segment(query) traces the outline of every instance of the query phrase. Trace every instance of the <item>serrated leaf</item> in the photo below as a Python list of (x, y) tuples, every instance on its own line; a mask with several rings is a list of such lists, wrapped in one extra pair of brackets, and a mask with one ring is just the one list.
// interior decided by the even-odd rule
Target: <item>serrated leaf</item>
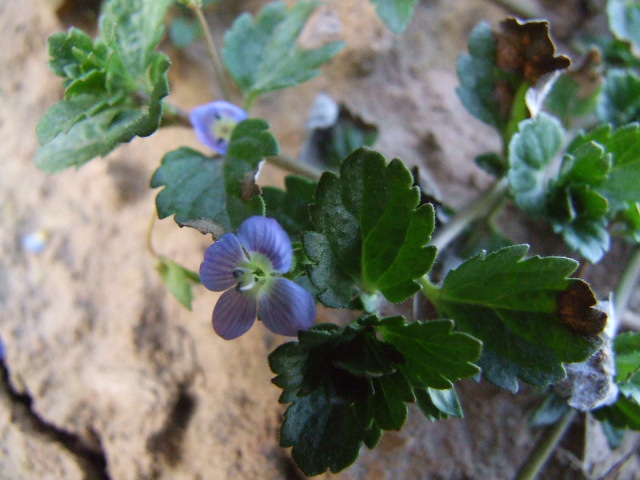
[(479, 368), (472, 363), (479, 358), (481, 350), (481, 344), (478, 340), (467, 334), (453, 331), (453, 322), (446, 320), (427, 322), (416, 322), (406, 325), (384, 325), (379, 329), (383, 340), (394, 346), (405, 357), (405, 363), (399, 367), (415, 388), (423, 388), (430, 387), (440, 389), (448, 389), (452, 387), (454, 381), (479, 374)]
[(226, 33), (223, 51), (223, 59), (233, 77), (245, 95), (245, 105), (250, 105), (257, 96), (268, 91), (294, 86), (319, 75), (318, 67), (332, 58), (343, 46), (343, 42), (333, 42), (317, 48), (304, 50), (297, 45), (298, 38), (305, 24), (319, 4), (315, 2), (300, 1), (288, 10), (283, 2), (274, 2), (266, 6), (255, 20), (247, 12), (237, 18), (230, 30)]
[(41, 145), (36, 154), (36, 165), (47, 173), (52, 173), (74, 166), (78, 167), (97, 156), (104, 156), (120, 144), (129, 141), (136, 136), (148, 136), (158, 128), (162, 112), (161, 101), (169, 92), (167, 73), (170, 62), (167, 56), (155, 51), (163, 33), (162, 20), (171, 0), (111, 0), (105, 2), (100, 21), (100, 33), (95, 41), (79, 29), (73, 28), (67, 33), (59, 33), (49, 37), (50, 67), (63, 79), (66, 99), (51, 107), (38, 124), (37, 131)]
[[(332, 300), (331, 306), (346, 306), (354, 291), (371, 292), (380, 291), (389, 301), (398, 302), (407, 298), (420, 288), (416, 280), (430, 269), (435, 256), (435, 248), (426, 245), (433, 230), (434, 214), (431, 204), (419, 206), (420, 198), (419, 189), (413, 186), (413, 179), (408, 169), (397, 158), (387, 165), (383, 156), (376, 152), (363, 148), (350, 155), (342, 164), (339, 176), (326, 171), (321, 178), (316, 193), (316, 204), (310, 207), (312, 221), (317, 232), (304, 235), (303, 242), (307, 255), (314, 264), (309, 267), (309, 278), (319, 289), (330, 293), (331, 299), (318, 298), (322, 301)], [(352, 288), (347, 287), (350, 278)]]
[(607, 13), (611, 32), (619, 39), (630, 42), (636, 56), (640, 56), (640, 5), (637, 1), (627, 0), (608, 0), (607, 5)]
[(615, 126), (621, 126), (634, 121), (640, 121), (640, 76), (629, 70), (612, 69), (607, 72), (604, 85), (596, 111), (601, 121), (610, 123)]
[(545, 210), (545, 199), (547, 192), (547, 171), (554, 157), (559, 153), (563, 140), (564, 132), (558, 120), (543, 113), (534, 118), (526, 120), (520, 123), (518, 132), (512, 138), (509, 145), (509, 163), (508, 180), (516, 201), (521, 208), (533, 214), (542, 214)]
[(292, 456), (297, 466), (308, 476), (318, 475), (328, 470), (337, 473), (350, 465), (357, 459), (361, 446), (365, 439), (370, 440), (370, 434), (359, 422), (352, 407), (343, 401), (320, 389), (310, 395), (297, 399), (287, 409), (280, 433), (280, 447), (292, 447)]
[(269, 124), (259, 119), (249, 119), (238, 124), (232, 134), (226, 157), (208, 157), (190, 148), (183, 147), (166, 154), (160, 166), (153, 175), (151, 182), (151, 188), (166, 187), (157, 195), (156, 202), (159, 218), (163, 218), (174, 215), (177, 223), (195, 228), (203, 232), (219, 236), (226, 232), (235, 231), (244, 220), (252, 215), (264, 215), (264, 203), (254, 186), (256, 172), (264, 156), (277, 154), (278, 148), (274, 138), (267, 130)]
[(193, 295), (192, 286), (201, 282), (198, 274), (180, 265), (171, 259), (165, 258), (161, 258), (156, 268), (165, 284), (169, 290), (180, 303), (186, 308), (191, 310)]
[(423, 291), (441, 315), (453, 319), (461, 330), (469, 333), (483, 342), (483, 359), (495, 351), (495, 360), (514, 367), (487, 370), (481, 358), (482, 373), (486, 378), (512, 390), (517, 389), (517, 378), (536, 385), (545, 385), (564, 376), (563, 362), (576, 362), (585, 360), (599, 348), (601, 341), (596, 335), (604, 326), (603, 313), (593, 308), (595, 300), (587, 285), (580, 281), (566, 277), (578, 266), (574, 260), (562, 257), (533, 257), (522, 260), (528, 249), (528, 245), (516, 245), (488, 255), (481, 254), (467, 261), (447, 275), (440, 288), (425, 282)]
[(290, 175), (285, 178), (285, 184), (286, 192), (274, 187), (266, 186), (261, 189), (266, 206), (266, 217), (275, 218), (283, 227), (294, 241), (298, 240), (303, 231), (312, 229), (311, 219), (309, 213), (309, 205), (315, 202), (315, 190), (317, 183), (311, 180), (294, 175)]
[(419, 0), (371, 0), (377, 7), (377, 11), (378, 15), (384, 22), (394, 33), (399, 34), (405, 31), (410, 22), (417, 4)]

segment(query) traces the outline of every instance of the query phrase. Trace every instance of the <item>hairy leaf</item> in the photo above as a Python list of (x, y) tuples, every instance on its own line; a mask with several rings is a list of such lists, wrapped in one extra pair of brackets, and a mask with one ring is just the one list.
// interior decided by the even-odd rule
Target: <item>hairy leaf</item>
[(555, 118), (543, 113), (534, 118), (526, 120), (520, 123), (518, 132), (513, 136), (509, 145), (509, 164), (508, 179), (516, 201), (521, 208), (533, 214), (543, 214), (545, 210), (545, 199), (547, 192), (548, 170), (554, 157), (558, 154), (562, 145), (564, 133), (560, 124)]
[(332, 58), (343, 48), (343, 42), (333, 42), (317, 48), (304, 50), (297, 44), (299, 36), (305, 24), (318, 5), (316, 2), (300, 1), (288, 10), (283, 2), (273, 2), (265, 7), (255, 21), (250, 14), (245, 13), (238, 17), (230, 30), (226, 33), (223, 51), (223, 58), (231, 74), (245, 95), (245, 103), (248, 107), (258, 95), (268, 91), (294, 86), (319, 75), (318, 67)]
[(208, 157), (190, 148), (182, 147), (167, 154), (153, 176), (151, 182), (151, 188), (166, 186), (157, 196), (156, 203), (159, 217), (163, 218), (174, 215), (177, 223), (195, 228), (205, 233), (211, 233), (217, 236), (237, 229), (243, 220), (251, 216), (264, 214), (264, 203), (255, 186), (255, 175), (264, 156), (278, 154), (278, 147), (276, 141), (268, 131), (268, 123), (259, 119), (249, 119), (238, 124), (232, 134), (226, 157)]
[(169, 92), (167, 73), (170, 62), (167, 56), (155, 51), (163, 33), (162, 20), (171, 0), (110, 0), (105, 2), (100, 20), (100, 33), (94, 42), (86, 33), (75, 28), (51, 36), (49, 40), (50, 65), (54, 72), (63, 78), (65, 89), (65, 99), (49, 109), (38, 124), (37, 131), (41, 145), (36, 154), (36, 165), (47, 173), (52, 173), (74, 166), (78, 167), (97, 156), (104, 156), (120, 144), (129, 141), (136, 136), (148, 136), (158, 128), (162, 112), (162, 100)]
[[(383, 156), (376, 152), (363, 148), (350, 155), (342, 164), (339, 176), (326, 171), (321, 178), (316, 193), (316, 204), (311, 206), (311, 218), (316, 231), (302, 237), (307, 255), (314, 264), (310, 266), (309, 275), (312, 282), (327, 294), (318, 296), (321, 302), (334, 307), (346, 306), (353, 293), (380, 291), (389, 301), (400, 302), (420, 289), (416, 281), (430, 269), (435, 256), (435, 249), (427, 245), (434, 226), (434, 213), (431, 204), (419, 206), (420, 196), (418, 188), (413, 186), (413, 179), (408, 169), (397, 158), (387, 165)], [(353, 288), (348, 288), (349, 278)]]
[(454, 320), (460, 329), (481, 340), (484, 345), (481, 363), (484, 376), (489, 380), (512, 390), (517, 390), (517, 378), (536, 385), (545, 385), (561, 379), (565, 374), (562, 363), (583, 361), (596, 351), (601, 342), (597, 334), (604, 326), (605, 313), (594, 309), (595, 299), (586, 284), (576, 289), (575, 295), (568, 295), (580, 280), (566, 278), (578, 266), (574, 260), (562, 257), (533, 257), (522, 260), (529, 247), (525, 245), (515, 245), (488, 255), (481, 254), (467, 261), (447, 275), (440, 288), (425, 282), (424, 293), (434, 304), (440, 314)]
[(603, 90), (597, 108), (598, 117), (604, 122), (608, 122), (617, 127), (633, 122), (640, 121), (640, 76), (632, 71), (621, 70), (617, 69), (611, 69), (607, 73)]

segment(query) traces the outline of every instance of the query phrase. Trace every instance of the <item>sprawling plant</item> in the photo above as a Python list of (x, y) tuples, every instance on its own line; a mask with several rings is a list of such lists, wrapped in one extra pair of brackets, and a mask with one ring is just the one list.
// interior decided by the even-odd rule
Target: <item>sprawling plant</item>
[[(136, 136), (148, 136), (165, 125), (193, 126), (204, 150), (180, 147), (166, 154), (151, 179), (158, 215), (213, 236), (198, 275), (164, 256), (158, 256), (158, 270), (168, 289), (189, 309), (195, 284), (201, 282), (210, 290), (223, 292), (213, 311), (213, 331), (229, 341), (245, 333), (258, 318), (272, 332), (297, 338), (276, 348), (268, 359), (282, 403), (287, 405), (279, 440), (306, 475), (340, 471), (355, 461), (363, 444), (374, 449), (384, 430), (401, 430), (412, 402), (432, 421), (463, 416), (454, 383), (469, 377), (481, 378), (515, 393), (522, 383), (550, 389), (557, 418), (575, 410), (590, 411), (613, 432), (640, 428), (640, 334), (617, 333), (587, 282), (574, 276), (581, 262), (595, 264), (609, 252), (613, 235), (636, 245), (640, 239), (640, 57), (640, 5), (620, 0), (609, 0), (608, 12), (616, 39), (601, 39), (602, 55), (590, 54), (582, 67), (570, 70), (570, 58), (556, 53), (547, 22), (507, 19), (494, 28), (482, 22), (471, 33), (467, 51), (457, 63), (460, 102), (474, 116), (493, 127), (502, 142), (502, 151), (483, 154), (475, 162), (495, 176), (495, 183), (474, 205), (435, 227), (436, 209), (452, 213), (445, 205), (429, 203), (415, 174), (399, 159), (389, 160), (373, 149), (377, 131), (342, 107), (322, 130), (322, 141), (315, 146), (326, 172), (283, 156), (266, 120), (251, 117), (251, 106), (269, 91), (293, 87), (319, 74), (319, 68), (342, 50), (341, 41), (304, 49), (297, 38), (319, 4), (302, 0), (287, 8), (283, 2), (268, 3), (258, 15), (241, 14), (226, 33), (220, 56), (209, 35), (200, 0), (184, 0), (174, 7), (171, 0), (105, 0), (95, 39), (76, 28), (49, 37), (50, 68), (63, 79), (64, 98), (47, 111), (36, 128), (40, 145), (34, 161), (46, 173), (55, 173), (105, 155)], [(167, 103), (169, 58), (159, 50), (167, 9), (181, 9), (170, 29), (176, 43), (187, 44), (203, 32), (208, 43), (221, 96), (187, 114)], [(579, 258), (529, 256), (529, 245), (516, 245), (494, 227), (506, 201), (549, 224)], [(395, 33), (403, 32), (410, 20), (417, 0), (373, 0), (381, 17)], [(433, 318), (381, 315), (382, 306), (424, 296), (438, 314)], [(254, 183), (264, 160), (290, 169), (284, 189)], [(316, 304), (357, 312), (349, 325), (315, 324)], [(457, 267), (447, 271), (437, 261), (438, 253), (445, 250), (461, 258)], [(226, 83), (230, 77), (243, 97), (232, 104)], [(604, 61), (604, 76), (593, 77), (597, 60)]]

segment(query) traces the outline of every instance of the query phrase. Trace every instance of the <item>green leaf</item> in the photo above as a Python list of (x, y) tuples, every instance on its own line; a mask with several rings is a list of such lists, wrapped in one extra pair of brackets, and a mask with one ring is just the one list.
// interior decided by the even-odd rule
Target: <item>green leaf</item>
[[(545, 385), (561, 379), (566, 375), (562, 363), (584, 361), (600, 347), (602, 341), (592, 333), (602, 331), (604, 314), (592, 308), (596, 298), (588, 298), (589, 287), (578, 280), (566, 278), (578, 265), (574, 260), (562, 257), (533, 257), (522, 260), (528, 250), (528, 245), (516, 245), (488, 255), (481, 254), (468, 260), (447, 275), (440, 288), (425, 282), (423, 291), (441, 315), (453, 319), (461, 330), (483, 341), (483, 357), (480, 362), (485, 378), (511, 390), (517, 390), (517, 378), (536, 385)], [(574, 310), (568, 310), (567, 302), (576, 301)]]
[(198, 274), (182, 266), (170, 259), (163, 257), (159, 261), (156, 267), (163, 281), (169, 290), (180, 303), (186, 308), (191, 310), (193, 295), (192, 286), (201, 282)]
[(506, 120), (500, 112), (500, 108), (495, 95), (495, 90), (497, 77), (495, 61), (496, 53), (496, 40), (490, 25), (485, 22), (480, 22), (471, 33), (468, 43), (469, 54), (463, 54), (458, 57), (457, 64), (457, 74), (461, 85), (455, 90), (464, 106), (474, 117), (502, 131), (506, 124)]
[(598, 99), (602, 89), (600, 86), (593, 88), (587, 89), (577, 81), (580, 78), (570, 72), (561, 74), (553, 85), (545, 100), (546, 105), (549, 112), (560, 118), (565, 126), (570, 126), (572, 122), (575, 118), (586, 116), (594, 111), (597, 105)]
[(298, 176), (290, 175), (285, 178), (285, 182), (286, 192), (274, 187), (266, 186), (262, 188), (262, 192), (266, 205), (266, 216), (276, 219), (283, 227), (294, 241), (298, 240), (303, 231), (312, 229), (311, 219), (309, 213), (309, 205), (315, 202), (315, 194), (316, 182)]
[(616, 382), (623, 393), (628, 396), (633, 398), (636, 402), (640, 403), (640, 333), (636, 332), (626, 332), (616, 336), (614, 343), (616, 366)]
[(415, 389), (415, 393), (418, 407), (429, 420), (434, 421), (456, 417), (463, 418), (462, 409), (458, 398), (455, 389), (441, 390), (430, 388), (424, 389)]
[(64, 79), (65, 99), (49, 109), (38, 124), (37, 131), (41, 145), (36, 154), (36, 165), (47, 173), (52, 173), (74, 166), (78, 167), (97, 156), (104, 156), (122, 143), (127, 142), (136, 136), (148, 136), (158, 128), (162, 112), (162, 100), (169, 92), (167, 73), (170, 62), (164, 54), (155, 51), (163, 33), (162, 20), (171, 0), (112, 0), (105, 2), (100, 21), (100, 33), (95, 41), (79, 29), (73, 28), (66, 33), (58, 33), (49, 38), (50, 65), (53, 71)]
[(395, 347), (405, 357), (405, 363), (400, 366), (400, 370), (404, 373), (412, 385), (417, 388), (430, 387), (440, 389), (451, 389), (454, 381), (479, 374), (479, 368), (472, 363), (480, 356), (481, 344), (478, 340), (465, 333), (459, 332), (453, 332), (453, 322), (445, 320), (426, 322), (416, 322), (406, 325), (383, 325), (380, 329), (382, 339)]
[(611, 32), (619, 39), (630, 42), (636, 55), (640, 55), (640, 3), (632, 0), (608, 0), (607, 5), (607, 13)]
[(367, 429), (360, 424), (352, 407), (339, 397), (320, 389), (308, 396), (298, 399), (287, 408), (280, 433), (280, 446), (285, 447), (292, 446), (292, 456), (297, 466), (308, 476), (319, 475), (329, 469), (332, 473), (337, 473), (350, 465), (357, 459), (361, 445), (369, 436)]
[(538, 117), (522, 121), (519, 126), (519, 132), (512, 136), (509, 146), (509, 164), (508, 179), (517, 204), (526, 211), (533, 214), (542, 214), (545, 210), (545, 199), (547, 191), (547, 171), (553, 159), (559, 152), (562, 145), (564, 133), (558, 120), (542, 112)]
[(434, 226), (434, 211), (430, 204), (419, 206), (420, 198), (419, 189), (413, 186), (412, 174), (397, 158), (387, 165), (383, 156), (376, 152), (363, 148), (350, 155), (342, 164), (339, 176), (326, 171), (321, 178), (316, 193), (316, 204), (311, 206), (311, 218), (316, 231), (303, 235), (303, 243), (308, 257), (315, 264), (310, 266), (309, 275), (311, 282), (326, 293), (319, 296), (319, 300), (330, 306), (346, 306), (355, 293), (380, 291), (390, 302), (400, 302), (420, 289), (416, 281), (430, 269), (435, 256), (435, 249), (427, 245)]
[(627, 429), (640, 431), (640, 403), (628, 398), (621, 394), (615, 404), (598, 409), (592, 412), (597, 419), (601, 421), (606, 422), (617, 429)]
[(405, 31), (413, 15), (418, 0), (371, 0), (377, 7), (377, 11), (378, 15), (384, 22), (394, 33), (399, 34)]
[(607, 73), (603, 90), (597, 108), (598, 117), (604, 122), (610, 123), (617, 127), (635, 121), (640, 121), (640, 77), (632, 71), (628, 71), (616, 69), (611, 69)]
[[(438, 351), (438, 366), (446, 366), (445, 376), (454, 377), (460, 372), (479, 371), (473, 366), (460, 367), (462, 361), (442, 361), (443, 355), (452, 359), (453, 354), (447, 351), (451, 341), (452, 350), (465, 357), (470, 353), (463, 348), (453, 346), (454, 340), (467, 345), (477, 358), (480, 348), (479, 343), (464, 334), (451, 333), (451, 322), (435, 322), (432, 327), (418, 326), (420, 340), (412, 340), (413, 326), (405, 324), (404, 317), (391, 317), (380, 319), (374, 316), (362, 316), (343, 329), (331, 324), (321, 324), (299, 334), (298, 342), (290, 342), (277, 347), (269, 357), (269, 366), (276, 375), (272, 382), (284, 390), (279, 399), (281, 403), (291, 403), (286, 412), (281, 431), (280, 445), (285, 447), (293, 446), (292, 454), (296, 463), (306, 475), (320, 474), (328, 469), (335, 473), (355, 461), (362, 443), (372, 448), (376, 445), (383, 430), (399, 430), (405, 423), (408, 411), (406, 403), (414, 402), (418, 394), (422, 395), (423, 386), (415, 387), (404, 372), (409, 371), (416, 375), (415, 368), (428, 369), (427, 364), (434, 360), (433, 353)], [(428, 390), (437, 410), (442, 416), (462, 414), (454, 391), (442, 392)], [(407, 349), (414, 357), (410, 360), (392, 344), (379, 339), (388, 334), (403, 345), (410, 345)], [(412, 342), (428, 346), (422, 351), (411, 346)]]
[(255, 188), (254, 178), (260, 163), (265, 156), (278, 154), (278, 147), (276, 141), (268, 131), (268, 123), (259, 119), (248, 119), (238, 124), (233, 131), (226, 157), (208, 157), (190, 148), (182, 147), (167, 154), (153, 176), (151, 182), (151, 188), (166, 186), (157, 196), (156, 203), (159, 219), (175, 215), (175, 222), (218, 236), (237, 229), (243, 220), (251, 216), (264, 214), (264, 202)]
[(183, 16), (177, 16), (171, 23), (169, 27), (169, 35), (173, 44), (177, 47), (183, 49), (191, 45), (202, 33), (200, 25), (198, 21), (194, 19), (190, 19)]
[(236, 19), (231, 29), (226, 33), (223, 51), (223, 59), (233, 77), (245, 95), (245, 106), (250, 106), (257, 96), (265, 92), (297, 85), (318, 75), (320, 66), (335, 56), (343, 47), (343, 42), (333, 42), (317, 48), (304, 50), (297, 45), (298, 38), (306, 22), (319, 4), (315, 2), (299, 1), (289, 11), (283, 2), (272, 2), (265, 7), (255, 21), (250, 14), (244, 13)]

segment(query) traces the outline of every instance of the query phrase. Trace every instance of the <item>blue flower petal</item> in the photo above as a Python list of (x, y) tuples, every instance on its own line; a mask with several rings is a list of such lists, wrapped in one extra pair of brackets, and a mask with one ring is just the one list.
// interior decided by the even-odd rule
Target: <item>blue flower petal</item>
[(296, 336), (299, 331), (308, 329), (314, 324), (316, 316), (316, 304), (311, 294), (302, 287), (290, 280), (283, 278), (276, 278), (268, 293), (261, 295), (258, 301), (258, 315), (268, 329), (277, 334), (288, 336)]
[(215, 332), (221, 337), (227, 340), (235, 339), (248, 331), (255, 321), (257, 305), (255, 300), (244, 295), (234, 288), (227, 291), (221, 295), (214, 308), (212, 321)]
[(229, 138), (225, 137), (220, 137), (215, 135), (215, 123), (221, 121), (229, 121), (233, 124), (237, 124), (247, 118), (247, 114), (244, 110), (237, 106), (225, 101), (215, 101), (210, 103), (196, 107), (190, 112), (190, 120), (193, 127), (200, 142), (217, 152), (223, 155), (227, 152)]
[(275, 270), (280, 273), (285, 273), (289, 271), (291, 267), (293, 259), (293, 252), (289, 236), (275, 219), (257, 216), (253, 216), (245, 220), (241, 225), (237, 235), (241, 243), (250, 252), (252, 251), (261, 253), (269, 258)]
[(203, 261), (200, 267), (200, 279), (204, 286), (210, 290), (215, 291), (224, 291), (237, 284), (237, 280), (234, 276), (234, 271), (240, 262), (246, 260), (241, 244), (237, 237), (233, 234), (228, 233), (223, 235), (220, 239), (207, 248)]

